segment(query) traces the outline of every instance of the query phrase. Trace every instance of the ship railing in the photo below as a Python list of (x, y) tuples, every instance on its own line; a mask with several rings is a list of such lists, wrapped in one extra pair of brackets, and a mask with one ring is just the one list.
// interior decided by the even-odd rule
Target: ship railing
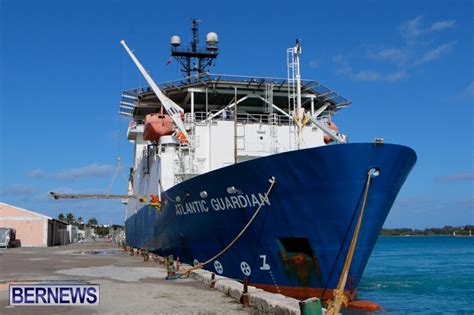
[[(253, 123), (265, 124), (276, 125), (290, 125), (294, 122), (288, 117), (283, 115), (271, 114), (258, 114), (242, 113), (238, 113), (236, 119), (237, 122), (246, 124)], [(231, 110), (223, 112), (219, 115), (213, 118), (213, 120), (224, 121), (235, 121), (234, 112)], [(209, 117), (217, 113), (217, 110), (206, 112), (195, 112), (196, 121), (204, 121)]]
[(193, 49), (193, 47), (189, 45), (190, 46), (182, 46), (178, 48), (173, 48), (172, 52), (179, 53), (183, 52), (186, 53), (193, 53), (204, 54), (208, 55), (211, 54), (216, 55), (218, 54), (217, 51), (206, 49), (194, 47)]
[[(191, 88), (197, 86), (210, 86), (218, 84), (229, 84), (232, 86), (255, 86), (258, 88), (263, 88), (268, 84), (272, 84), (274, 90), (287, 90), (288, 84), (288, 78), (271, 77), (249, 76), (222, 74), (212, 74), (204, 72), (177, 80), (168, 81), (158, 84), (165, 92), (169, 90), (181, 90), (184, 88)], [(352, 102), (338, 93), (315, 80), (301, 79), (303, 93), (315, 94), (315, 98), (320, 102), (330, 102), (337, 108), (343, 108), (348, 106)], [(138, 95), (144, 93), (152, 93), (150, 86), (141, 86), (124, 92), (130, 95)]]

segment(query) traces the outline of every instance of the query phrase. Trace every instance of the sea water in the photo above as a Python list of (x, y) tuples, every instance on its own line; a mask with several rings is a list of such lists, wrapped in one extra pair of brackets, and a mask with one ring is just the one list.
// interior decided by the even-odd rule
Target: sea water
[(382, 306), (383, 311), (376, 314), (474, 314), (474, 237), (426, 236), (414, 236), (410, 237), (380, 237), (373, 251), (358, 289), (358, 299), (376, 302)]

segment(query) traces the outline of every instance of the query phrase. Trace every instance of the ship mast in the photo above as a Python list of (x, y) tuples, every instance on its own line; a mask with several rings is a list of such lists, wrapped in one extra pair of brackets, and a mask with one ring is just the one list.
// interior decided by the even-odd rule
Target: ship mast
[(294, 52), (295, 60), (295, 68), (296, 86), (297, 106), (296, 113), (298, 130), (297, 133), (297, 148), (300, 149), (302, 140), (302, 127), (303, 129), (302, 123), (304, 112), (301, 105), (301, 83), (300, 66), (300, 62), (301, 46), (299, 41), (297, 38), (296, 42), (296, 46), (294, 47), (295, 53)]
[(202, 49), (198, 48), (199, 41), (198, 32), (198, 27), (200, 20), (194, 18), (191, 19), (192, 25), (192, 40), (189, 47), (179, 47), (181, 44), (181, 40), (179, 36), (175, 35), (171, 37), (171, 55), (181, 66), (181, 71), (186, 74), (189, 82), (192, 72), (196, 72), (198, 74), (206, 72), (208, 68), (214, 64), (214, 60), (219, 54), (217, 45), (218, 41), (218, 37), (216, 33), (210, 31), (206, 36), (206, 48)]
[(297, 149), (301, 149), (302, 139), (303, 119), (304, 115), (304, 110), (301, 103), (301, 85), (300, 62), (300, 56), (302, 51), (299, 39), (297, 38), (295, 46), (287, 50), (288, 74), (288, 86), (289, 108), (290, 111), (293, 110), (293, 119), (297, 126), (296, 145)]

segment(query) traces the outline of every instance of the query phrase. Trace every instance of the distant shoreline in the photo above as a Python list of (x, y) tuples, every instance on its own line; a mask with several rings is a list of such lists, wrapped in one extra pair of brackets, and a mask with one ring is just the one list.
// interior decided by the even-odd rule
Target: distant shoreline
[(453, 236), (453, 235), (442, 234), (439, 235), (379, 235), (379, 237), (388, 237), (386, 238), (393, 237), (447, 237), (464, 238), (469, 238), (469, 235), (457, 235)]
[(389, 229), (383, 228), (378, 236), (441, 236), (464, 237), (469, 237), (474, 229), (474, 225), (467, 225), (465, 226), (445, 226), (442, 228), (427, 228), (422, 230), (418, 229), (404, 228), (399, 228)]

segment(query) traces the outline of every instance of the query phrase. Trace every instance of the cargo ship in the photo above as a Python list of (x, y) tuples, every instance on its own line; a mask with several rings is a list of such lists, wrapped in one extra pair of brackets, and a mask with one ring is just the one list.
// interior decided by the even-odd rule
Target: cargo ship
[(183, 79), (157, 84), (125, 42), (120, 42), (147, 81), (148, 86), (123, 91), (119, 112), (130, 118), (127, 137), (134, 146), (128, 186), (129, 196), (144, 196), (126, 199), (126, 244), (162, 255), (173, 255), (188, 264), (199, 266), (223, 276), (240, 280), (246, 277), (250, 284), (262, 289), (302, 299), (310, 297), (331, 298), (340, 278), (361, 211), (365, 207), (344, 291), (347, 297), (353, 298), (381, 229), (395, 199), (416, 161), (415, 151), (405, 146), (386, 143), (380, 137), (368, 143), (350, 143), (334, 122), (334, 117), (351, 104), (349, 100), (315, 80), (303, 80), (300, 73), (301, 45), (299, 41), (286, 51), (287, 78), (279, 78), (211, 74), (209, 70), (219, 53), (217, 33), (207, 33), (205, 48), (198, 48), (198, 20), (192, 20), (192, 40), (189, 46), (182, 45), (179, 36), (171, 37), (171, 55), (183, 70)]

